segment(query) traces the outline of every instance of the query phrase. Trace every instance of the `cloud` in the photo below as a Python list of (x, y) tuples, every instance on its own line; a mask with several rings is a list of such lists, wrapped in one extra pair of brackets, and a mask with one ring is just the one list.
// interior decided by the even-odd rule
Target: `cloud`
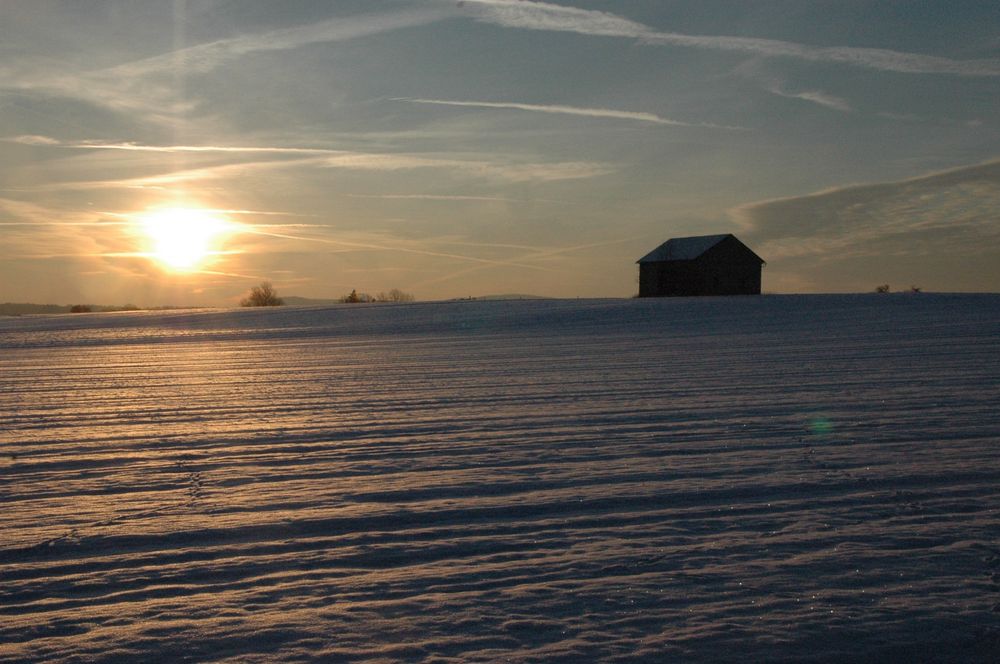
[(10, 142), (25, 145), (38, 145), (42, 146), (57, 145), (61, 143), (56, 139), (39, 135), (22, 135), (19, 136), (3, 139), (6, 142)]
[(172, 52), (132, 62), (104, 70), (104, 74), (117, 77), (133, 77), (165, 72), (204, 73), (253, 53), (260, 52), (290, 50), (313, 44), (339, 42), (432, 23), (450, 16), (453, 12), (432, 8), (368, 14), (330, 19), (309, 24), (218, 40), (185, 48)]
[(519, 203), (536, 202), (540, 199), (534, 199), (530, 200), (499, 196), (452, 195), (424, 194), (349, 194), (348, 196), (354, 198), (363, 198), (393, 200), (416, 200), (439, 201), (465, 201), (488, 202), (510, 202)]
[(119, 221), (22, 221), (12, 222), (0, 221), (0, 227), (21, 227), (28, 228), (61, 227), (69, 228), (78, 227), (102, 227), (125, 226), (129, 225), (129, 222)]
[(1000, 76), (1000, 59), (958, 60), (928, 55), (883, 49), (861, 48), (845, 46), (821, 47), (777, 40), (729, 36), (695, 35), (658, 31), (651, 27), (610, 13), (526, 0), (466, 0), (463, 5), (475, 20), (505, 27), (546, 31), (572, 32), (577, 34), (635, 39), (650, 45), (666, 45), (744, 53), (764, 57), (783, 57), (815, 62), (827, 62), (885, 71), (912, 74), (944, 74), (964, 76)]
[(469, 0), (462, 4), (477, 20), (507, 27), (537, 30), (574, 32), (585, 35), (637, 38), (644, 38), (657, 34), (654, 30), (640, 23), (606, 12), (563, 6), (550, 3), (519, 0)]
[[(151, 254), (136, 249), (128, 229), (132, 227), (133, 213), (68, 213), (0, 197), (0, 215), (6, 213), (19, 221), (0, 221), (5, 241), (0, 250), (3, 257), (34, 260), (47, 260), (64, 258), (85, 259), (147, 259)], [(529, 252), (528, 260), (523, 261), (518, 258), (496, 258), (441, 249), (438, 245), (451, 243), (432, 239), (410, 240), (389, 237), (376, 233), (352, 233), (318, 224), (241, 223), (237, 226), (240, 234), (304, 243), (312, 252), (383, 252), (450, 260), (485, 267), (501, 267), (545, 272), (551, 270), (536, 260), (545, 253)], [(280, 215), (285, 213), (250, 210), (218, 210), (230, 214), (269, 214)], [(246, 278), (261, 278), (230, 272), (205, 271), (201, 273)], [(243, 250), (217, 251), (218, 256), (249, 253)], [(479, 243), (464, 243), (469, 247), (480, 249), (492, 247)], [(111, 216), (113, 220), (102, 219), (102, 215)]]
[[(591, 249), (602, 248), (630, 242), (637, 238), (629, 237), (593, 243), (559, 247), (540, 248), (506, 244), (476, 245), (483, 247), (506, 248), (514, 249), (524, 252), (512, 259), (521, 263), (511, 263), (515, 265), (540, 261), (547, 262), (567, 254)], [(486, 265), (480, 265), (465, 268), (460, 270), (431, 278), (412, 284), (416, 289), (457, 279), (490, 267)], [(459, 242), (451, 244), (467, 244)]]
[(37, 187), (38, 190), (82, 190), (164, 188), (185, 183), (201, 182), (246, 176), (254, 172), (303, 166), (316, 163), (314, 159), (297, 159), (291, 160), (239, 162), (198, 168), (182, 169), (154, 175), (96, 180), (83, 180), (53, 183)]
[(847, 101), (842, 98), (819, 91), (806, 91), (794, 92), (788, 91), (777, 85), (767, 87), (767, 91), (778, 96), (806, 101), (835, 110), (843, 112), (853, 112), (853, 108)]
[(132, 142), (122, 142), (114, 143), (94, 141), (62, 141), (46, 136), (31, 135), (3, 138), (2, 141), (30, 145), (40, 145), (72, 149), (129, 151), (136, 152), (171, 153), (224, 153), (247, 154), (304, 154), (313, 155), (338, 153), (340, 151), (323, 148), (273, 147), (265, 146), (233, 146), (211, 145), (151, 145)]
[(511, 102), (461, 101), (411, 98), (397, 98), (398, 101), (405, 101), (413, 103), (463, 107), (509, 109), (554, 114), (559, 114), (601, 118), (608, 118), (675, 126), (736, 129), (732, 127), (725, 127), (704, 123), (690, 123), (662, 117), (652, 113), (593, 108), (585, 108), (562, 105), (541, 105)]
[(341, 251), (373, 251), (410, 254), (434, 258), (442, 258), (492, 267), (513, 267), (541, 271), (549, 271), (546, 267), (513, 259), (496, 259), (437, 250), (433, 248), (434, 240), (409, 241), (398, 239), (390, 239), (374, 234), (360, 234), (351, 236), (339, 231), (336, 238), (330, 238), (318, 233), (304, 234), (276, 233), (247, 227), (244, 232), (280, 239), (305, 242), (315, 249), (316, 243), (337, 247)]
[(164, 146), (146, 145), (134, 143), (115, 143), (77, 142), (75, 143), (63, 143), (62, 146), (77, 149), (112, 150), (144, 152), (179, 153), (223, 153), (246, 154), (285, 154), (296, 155), (301, 154), (316, 155), (337, 152), (329, 149), (316, 148), (241, 146), (185, 145), (172, 145)]
[(182, 97), (183, 86), (179, 84), (179, 77), (206, 73), (254, 53), (292, 50), (314, 44), (341, 42), (432, 23), (454, 15), (454, 9), (424, 7), (419, 9), (335, 18), (304, 25), (221, 39), (94, 71), (52, 71), (35, 66), (26, 70), (16, 70), (17, 75), (3, 77), (7, 82), (1, 87), (44, 96), (61, 96), (80, 100), (105, 108), (122, 111), (142, 111), (146, 120), (170, 125), (177, 114), (189, 112), (196, 107), (196, 102)]
[[(82, 190), (165, 187), (182, 183), (213, 180), (244, 176), (259, 171), (298, 168), (318, 168), (384, 172), (424, 169), (450, 170), (459, 175), (514, 182), (537, 181), (551, 181), (592, 178), (613, 172), (614, 167), (608, 164), (582, 161), (560, 162), (525, 162), (515, 158), (486, 160), (413, 154), (361, 152), (330, 149), (273, 146), (181, 145), (149, 145), (133, 143), (105, 143), (90, 141), (61, 142), (46, 138), (44, 145), (66, 149), (112, 150), (155, 153), (216, 153), (226, 155), (266, 155), (275, 158), (240, 161), (194, 168), (187, 168), (151, 175), (79, 181), (57, 182), (26, 188), (32, 190)], [(21, 142), (22, 136), (2, 140)]]
[(1000, 207), (1000, 159), (985, 163), (937, 172), (906, 180), (845, 186), (800, 196), (756, 202), (730, 210), (731, 217), (747, 229), (747, 240), (760, 245), (761, 255), (770, 260), (808, 256), (831, 258), (870, 255), (923, 255), (942, 252), (957, 255), (976, 254), (1000, 245), (1000, 227), (995, 213)]
[(35, 203), (14, 199), (0, 197), (0, 218), (9, 224), (14, 222), (10, 221), (13, 219), (19, 223), (27, 221), (32, 222), (44, 221), (50, 219), (54, 211), (50, 208)]
[(452, 170), (461, 175), (505, 180), (513, 182), (536, 181), (550, 181), (591, 178), (607, 174), (614, 170), (610, 165), (593, 162), (561, 162), (539, 163), (508, 162), (430, 157), (419, 155), (345, 152), (337, 155), (321, 159), (316, 163), (327, 168), (341, 168), (355, 170), (386, 171), (407, 170), (428, 168)]
[(928, 121), (929, 118), (910, 113), (898, 113), (886, 111), (876, 113), (876, 116), (889, 120), (905, 122), (921, 122)]
[(98, 214), (87, 210), (61, 209), (9, 198), (0, 198), (0, 225), (3, 241), (0, 245), (0, 252), (7, 259), (23, 259), (37, 257), (52, 257), (56, 254), (75, 253), (93, 253), (100, 250), (103, 239), (120, 231), (123, 222), (103, 220)]
[[(145, 122), (173, 128), (182, 115), (190, 123), (190, 114), (198, 110), (199, 99), (186, 96), (183, 78), (207, 73), (256, 53), (288, 51), (316, 44), (342, 42), (427, 25), (458, 16), (505, 27), (632, 39), (648, 45), (667, 45), (743, 53), (756, 56), (793, 58), (806, 61), (838, 63), (884, 71), (975, 76), (1000, 76), (1000, 59), (956, 60), (935, 56), (887, 50), (849, 47), (819, 47), (777, 40), (709, 35), (691, 35), (662, 31), (611, 13), (527, 0), (465, 0), (459, 9), (453, 1), (438, 0), (436, 7), (431, 2), (414, 9), (340, 17), (297, 26), (220, 39), (94, 71), (61, 62), (57, 70), (49, 61), (27, 60), (2, 67), (3, 89), (45, 100), (55, 97), (71, 98), (109, 110), (141, 115)], [(524, 104), (522, 110), (584, 114), (604, 113), (604, 117), (670, 124), (685, 124), (655, 115), (607, 109), (585, 109), (546, 107)]]

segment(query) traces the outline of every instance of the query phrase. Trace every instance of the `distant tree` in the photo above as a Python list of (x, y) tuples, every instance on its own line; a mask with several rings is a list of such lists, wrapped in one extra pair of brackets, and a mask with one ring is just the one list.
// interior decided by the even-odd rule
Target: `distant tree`
[(92, 308), (90, 306), (81, 304), (76, 304), (78, 305), (73, 305), (70, 309), (70, 313), (88, 313), (92, 312)]
[(248, 297), (244, 298), (240, 303), (241, 306), (246, 307), (279, 306), (283, 305), (284, 301), (278, 296), (276, 291), (270, 282), (265, 281), (258, 286), (252, 288)]
[(339, 302), (344, 303), (364, 303), (387, 302), (399, 303), (406, 302), (412, 302), (416, 300), (413, 295), (402, 291), (398, 289), (393, 289), (388, 292), (380, 292), (373, 296), (367, 293), (359, 293), (353, 289), (350, 294), (339, 297)]
[(890, 292), (890, 286), (887, 284), (883, 284), (875, 287), (875, 292), (884, 294)]
[(378, 293), (375, 297), (375, 301), (380, 302), (407, 303), (415, 301), (415, 297), (413, 295), (394, 288), (387, 293), (383, 292)]
[(918, 286), (914, 285), (911, 285), (910, 290), (910, 292), (915, 294), (920, 293), (922, 292), (922, 288)]

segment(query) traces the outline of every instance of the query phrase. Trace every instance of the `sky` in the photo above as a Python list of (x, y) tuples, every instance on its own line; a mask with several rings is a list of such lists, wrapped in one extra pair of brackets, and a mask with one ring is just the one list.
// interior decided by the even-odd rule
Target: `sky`
[(831, 2), (712, 0), (531, 1), (527, 0), (3, 0), (0, 4), (0, 301), (65, 303), (233, 305), (255, 284), (268, 279), (280, 294), (322, 298), (399, 288), (424, 300), (511, 293), (564, 297), (628, 297), (638, 292), (636, 260), (669, 238), (732, 232), (764, 259), (763, 290), (772, 293), (867, 292), (886, 282), (895, 290), (1000, 292), (1000, 5), (991, 1)]

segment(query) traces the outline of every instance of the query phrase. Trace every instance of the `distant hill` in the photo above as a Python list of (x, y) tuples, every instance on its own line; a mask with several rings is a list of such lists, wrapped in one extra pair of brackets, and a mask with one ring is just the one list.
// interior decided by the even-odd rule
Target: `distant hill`
[(287, 306), (321, 306), (325, 305), (336, 304), (340, 302), (340, 300), (336, 299), (310, 298), (297, 296), (281, 296), (281, 298)]
[(492, 295), (477, 296), (469, 298), (458, 298), (461, 299), (467, 299), (493, 301), (502, 300), (540, 300), (557, 299), (551, 297), (528, 294), (490, 294)]
[(70, 306), (50, 304), (14, 303), (7, 302), (5, 303), (0, 303), (0, 315), (15, 316), (35, 314), (45, 314), (68, 313), (70, 310)]
[[(20, 303), (8, 303), (0, 303), (0, 316), (15, 316), (45, 314), (63, 314), (70, 313), (71, 305)], [(466, 298), (456, 298), (455, 301), (464, 300), (494, 301), (517, 300), (540, 300), (557, 299), (549, 297), (529, 294), (493, 294)], [(297, 296), (282, 296), (286, 306), (327, 306), (341, 303), (341, 299), (325, 298), (312, 298)], [(133, 305), (108, 305), (86, 304), (92, 312), (103, 312), (132, 311), (141, 309)], [(144, 310), (163, 310), (197, 308), (182, 306), (161, 306), (157, 307), (143, 307)]]
[[(45, 314), (58, 314), (71, 313), (72, 305), (21, 303), (8, 303), (0, 303), (0, 315), (9, 316), (15, 316)], [(136, 311), (141, 309), (134, 304), (114, 305), (83, 304), (78, 306), (86, 307), (91, 312), (107, 312)], [(175, 309), (184, 307), (163, 306), (152, 308), (158, 310)]]

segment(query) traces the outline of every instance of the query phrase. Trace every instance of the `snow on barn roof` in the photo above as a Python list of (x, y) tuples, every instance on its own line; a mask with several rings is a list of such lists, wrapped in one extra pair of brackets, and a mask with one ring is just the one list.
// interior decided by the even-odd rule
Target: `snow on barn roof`
[(639, 263), (688, 260), (694, 260), (724, 239), (731, 236), (731, 234), (696, 236), (670, 239), (637, 261)]

